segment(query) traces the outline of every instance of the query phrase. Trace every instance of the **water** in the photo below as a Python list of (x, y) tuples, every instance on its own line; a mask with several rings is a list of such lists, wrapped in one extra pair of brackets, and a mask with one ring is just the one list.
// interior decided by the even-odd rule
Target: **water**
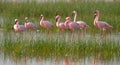
[(95, 65), (93, 64), (102, 65), (119, 65), (120, 64), (120, 60), (113, 59), (108, 61), (98, 59), (90, 58), (86, 58), (77, 60), (67, 59), (58, 59), (60, 60), (52, 59), (36, 59), (34, 58), (30, 59), (30, 58), (26, 60), (24, 58), (20, 60), (14, 60), (10, 58), (4, 58), (4, 56), (1, 56), (0, 59), (0, 64), (3, 65)]
[[(48, 59), (44, 58), (41, 59), (37, 58), (32, 57), (34, 58), (26, 58), (28, 59), (24, 58), (18, 59), (17, 60), (13, 57), (10, 57), (8, 53), (8, 55), (5, 55), (1, 50), (0, 55), (0, 64), (3, 65), (93, 65), (95, 63), (99, 65), (119, 65), (120, 63), (120, 59), (119, 61), (117, 57), (113, 57), (109, 60), (105, 60), (98, 58), (90, 57), (86, 57), (78, 59), (73, 59), (69, 58), (65, 59), (66, 58), (62, 59), (60, 58), (56, 60), (56, 58), (46, 58)], [(0, 40), (2, 41), (7, 38), (10, 39), (12, 38), (15, 42), (16, 40), (17, 39), (15, 35), (17, 35), (18, 37), (18, 39), (28, 39), (29, 41), (30, 37), (30, 33), (28, 31), (24, 32), (23, 37), (23, 38), (19, 38), (19, 36), (21, 37), (21, 34), (14, 32), (14, 30), (12, 30), (8, 32), (7, 32), (4, 30), (0, 30)], [(41, 39), (46, 40), (48, 39), (44, 37), (48, 37), (46, 35), (46, 33), (42, 32), (32, 32), (33, 36), (33, 39), (36, 40)], [(59, 33), (54, 33), (56, 34), (51, 34), (49, 35), (51, 40), (53, 39), (56, 40), (54, 39), (59, 40), (65, 40), (62, 38), (62, 34), (61, 36), (57, 34), (61, 34)], [(99, 39), (98, 35), (97, 33), (95, 37), (90, 37), (92, 36), (88, 34), (84, 37), (82, 37), (82, 40), (92, 40)], [(114, 33), (113, 35), (112, 33), (112, 40), (115, 40), (116, 42), (120, 42), (120, 35)], [(66, 33), (65, 38), (67, 43), (70, 39), (69, 38), (69, 33)], [(76, 38), (76, 41), (80, 40)], [(107, 37), (109, 40), (109, 35)], [(77, 37), (77, 34), (74, 35)]]

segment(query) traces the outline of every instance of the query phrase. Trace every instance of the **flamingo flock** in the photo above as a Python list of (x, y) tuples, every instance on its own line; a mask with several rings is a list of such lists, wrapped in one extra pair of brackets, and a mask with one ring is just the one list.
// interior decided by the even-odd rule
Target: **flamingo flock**
[[(73, 34), (73, 33), (75, 30), (79, 30), (80, 31), (84, 34), (85, 30), (90, 27), (86, 22), (82, 21), (76, 21), (77, 13), (76, 11), (73, 11), (72, 14), (74, 18), (74, 19), (72, 22), (71, 19), (69, 16), (65, 18), (65, 22), (61, 22), (61, 16), (59, 15), (58, 14), (55, 18), (56, 22), (56, 26), (59, 30), (64, 31), (69, 29), (71, 32), (71, 37), (75, 36)], [(100, 38), (105, 38), (106, 36), (106, 31), (109, 30), (110, 30), (110, 34), (111, 33), (111, 29), (114, 28), (109, 24), (105, 22), (101, 21), (99, 21), (99, 12), (97, 9), (94, 13), (94, 19), (93, 23), (94, 21), (94, 26), (98, 28), (100, 31)], [(28, 20), (28, 17), (25, 17), (25, 24), (23, 25), (19, 25), (19, 23), (18, 19), (15, 19), (14, 30), (17, 32), (23, 33), (25, 30), (37, 30), (37, 26), (33, 23)], [(53, 24), (52, 22), (44, 20), (44, 16), (42, 14), (40, 17), (40, 22), (39, 23), (41, 27), (48, 30), (52, 29), (54, 25)]]

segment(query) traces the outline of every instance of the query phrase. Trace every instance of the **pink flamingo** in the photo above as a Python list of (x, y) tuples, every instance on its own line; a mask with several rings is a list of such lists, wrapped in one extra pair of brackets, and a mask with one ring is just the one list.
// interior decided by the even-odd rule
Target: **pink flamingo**
[(31, 31), (32, 30), (36, 30), (36, 25), (28, 20), (28, 17), (25, 17), (25, 28), (30, 31), (30, 40), (34, 38), (33, 37)]
[[(95, 16), (94, 21), (94, 26), (95, 26), (100, 29), (101, 37), (101, 39), (103, 35), (104, 37), (105, 39), (106, 36), (106, 30), (110, 30), (110, 34), (111, 32), (111, 30), (113, 27), (107, 23), (102, 21), (99, 21), (99, 11), (97, 9), (94, 13), (94, 18)], [(103, 33), (104, 33), (105, 34), (103, 34)]]
[(74, 22), (77, 22), (79, 24), (80, 28), (80, 30), (81, 30), (84, 35), (86, 33), (84, 33), (87, 27), (88, 28), (89, 28), (89, 24), (88, 26), (84, 21), (76, 21), (77, 13), (76, 11), (73, 11), (72, 14), (74, 17)]
[(31, 22), (29, 22), (28, 17), (25, 17), (25, 28), (29, 30), (36, 30), (36, 25)]
[(18, 19), (15, 19), (14, 29), (16, 32), (20, 32), (21, 33), (26, 30), (25, 26), (23, 25), (19, 25), (19, 23)]
[(47, 29), (51, 29), (53, 25), (52, 23), (48, 21), (44, 21), (44, 16), (42, 15), (39, 17), (41, 18), (40, 22), (40, 26)]
[(63, 38), (64, 36), (64, 30), (66, 29), (65, 24), (65, 23), (60, 22), (61, 17), (58, 15), (55, 17), (56, 21), (56, 25), (61, 31), (62, 29)]
[(53, 25), (52, 23), (48, 21), (44, 21), (44, 16), (42, 15), (39, 17), (41, 18), (40, 22), (40, 26), (49, 30), (50, 29), (54, 26)]
[(57, 15), (55, 19), (56, 19), (56, 26), (63, 31), (64, 30), (66, 29), (65, 24), (60, 22), (61, 17), (58, 15)]
[[(51, 22), (47, 21), (44, 20), (44, 16), (42, 14), (40, 17), (41, 21), (40, 19), (40, 26), (48, 30), (52, 29), (53, 25)], [(49, 35), (49, 30), (47, 34)]]
[(72, 39), (74, 35), (73, 36), (73, 31), (79, 29), (79, 24), (75, 22), (71, 22), (71, 18), (70, 17), (66, 17), (66, 19), (65, 24), (66, 28), (70, 29), (72, 34), (71, 35), (71, 41)]

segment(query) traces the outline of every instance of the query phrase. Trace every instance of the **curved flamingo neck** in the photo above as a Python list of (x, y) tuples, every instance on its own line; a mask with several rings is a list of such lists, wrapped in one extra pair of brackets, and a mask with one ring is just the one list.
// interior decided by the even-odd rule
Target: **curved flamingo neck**
[(75, 23), (76, 21), (77, 13), (75, 13), (74, 20)]
[(99, 12), (98, 15), (95, 16), (94, 23), (97, 23), (99, 19)]
[(56, 23), (57, 27), (60, 23), (60, 18), (58, 18)]
[(58, 17), (57, 22), (60, 22), (60, 18), (59, 19)]
[(30, 21), (28, 20), (24, 21), (27, 23)]
[(41, 20), (42, 23), (44, 21), (44, 17), (42, 17)]
[(19, 22), (16, 22), (16, 25), (19, 25)]

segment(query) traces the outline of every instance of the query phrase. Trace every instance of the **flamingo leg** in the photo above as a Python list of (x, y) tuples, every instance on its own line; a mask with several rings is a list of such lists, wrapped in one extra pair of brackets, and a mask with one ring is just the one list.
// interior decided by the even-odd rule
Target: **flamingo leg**
[(46, 34), (48, 38), (49, 40), (50, 38), (50, 34), (49, 36), (50, 33), (48, 28), (47, 27)]
[(23, 32), (21, 32), (21, 36), (22, 40), (24, 40), (23, 36)]
[(109, 34), (110, 32), (110, 40), (111, 38), (112, 30), (110, 30)]
[(84, 28), (83, 31), (83, 35), (85, 38), (86, 32), (86, 28)]
[(30, 32), (30, 41), (33, 39), (32, 32), (33, 31), (29, 30)]
[(103, 32), (104, 31), (100, 30), (100, 41), (103, 37)]
[(103, 32), (100, 28), (100, 37), (99, 41), (101, 41), (103, 38)]
[(73, 32), (72, 30), (71, 33), (71, 42), (73, 38), (74, 37)]
[(104, 37), (106, 40), (106, 30), (102, 31), (104, 32)]
[(82, 33), (82, 31), (81, 29), (78, 35), (78, 38), (79, 40)]
[(65, 38), (64, 30), (62, 28), (62, 37)]

